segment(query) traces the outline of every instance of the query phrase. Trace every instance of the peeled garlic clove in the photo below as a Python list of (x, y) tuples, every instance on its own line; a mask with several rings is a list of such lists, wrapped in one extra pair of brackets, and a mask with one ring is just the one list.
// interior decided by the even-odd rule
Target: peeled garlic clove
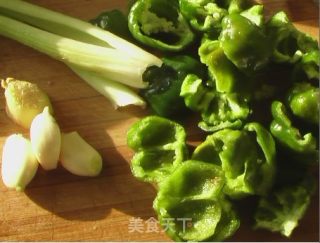
[(2, 158), (2, 178), (5, 185), (9, 188), (13, 188), (19, 191), (23, 191), (24, 189), (29, 183), (33, 178), (36, 173), (38, 166), (37, 160), (32, 151), (31, 142), (20, 134), (13, 134), (7, 138), (4, 144)]
[(36, 84), (25, 81), (22, 81), (11, 78), (6, 79), (1, 81), (1, 86), (5, 89), (6, 109), (8, 115), (14, 122), (23, 127), (29, 129), (32, 121), (36, 115), (43, 111), (44, 107), (48, 106), (52, 112), (52, 107), (51, 103), (47, 94), (39, 88)]
[(49, 107), (45, 107), (42, 113), (38, 114), (33, 120), (31, 124), (30, 131), (30, 136), (32, 148), (35, 155), (38, 161), (45, 170), (51, 170), (56, 168), (58, 163), (60, 153), (61, 143), (61, 134), (60, 129), (56, 121), (49, 111)]
[(83, 176), (97, 176), (101, 172), (102, 168), (102, 158), (98, 152), (90, 145), (76, 132), (70, 132), (72, 133), (62, 134), (61, 143), (61, 147), (60, 160), (63, 167), (70, 172), (76, 175)]

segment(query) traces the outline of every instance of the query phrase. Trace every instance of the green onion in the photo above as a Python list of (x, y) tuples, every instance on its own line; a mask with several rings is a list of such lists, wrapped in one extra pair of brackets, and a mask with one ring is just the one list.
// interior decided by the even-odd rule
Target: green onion
[[(126, 103), (144, 106), (145, 104), (141, 98), (131, 90), (121, 84), (136, 88), (145, 88), (147, 84), (142, 79), (142, 75), (148, 66), (156, 65), (159, 66), (163, 63), (160, 59), (123, 39), (109, 32), (94, 26), (84, 21), (59, 13), (19, 0), (0, 0), (0, 35), (10, 38), (48, 55), (53, 58), (65, 63), (88, 83), (99, 92), (109, 98), (115, 106), (122, 106)], [(117, 93), (126, 96), (124, 97), (114, 95)]]

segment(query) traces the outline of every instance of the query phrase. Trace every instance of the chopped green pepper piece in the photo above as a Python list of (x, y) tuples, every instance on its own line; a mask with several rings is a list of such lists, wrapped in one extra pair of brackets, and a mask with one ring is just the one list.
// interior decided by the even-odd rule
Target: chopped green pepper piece
[(316, 140), (312, 134), (313, 133), (308, 133), (302, 136), (297, 128), (293, 127), (290, 119), (288, 116), (287, 110), (283, 103), (279, 101), (274, 101), (271, 106), (271, 108), (273, 119), (270, 126), (270, 130), (272, 134), (279, 142), (279, 143), (293, 151), (300, 153), (308, 153), (316, 151)]
[(182, 114), (186, 111), (186, 107), (183, 98), (179, 96), (182, 83), (187, 74), (194, 73), (201, 76), (205, 76), (205, 67), (197, 60), (189, 56), (182, 56), (166, 57), (162, 59), (164, 64), (160, 67), (152, 66), (145, 71), (142, 78), (149, 83), (148, 87), (142, 91), (142, 96), (146, 99), (153, 110), (158, 115), (168, 117), (175, 115)]
[(294, 63), (298, 61), (303, 55), (311, 51), (318, 51), (318, 46), (317, 41), (310, 36), (297, 30), (289, 19), (285, 12), (281, 11), (272, 16), (266, 25), (267, 32), (270, 37), (270, 40), (272, 40), (274, 51), (273, 50), (272, 60), (279, 63)]
[(305, 121), (317, 125), (319, 122), (319, 117), (320, 95), (320, 89), (312, 86), (311, 84), (304, 82), (302, 83), (296, 83), (292, 89), (289, 93), (288, 102), (292, 112), (294, 115)]
[(209, 73), (215, 83), (216, 89), (219, 92), (225, 92), (229, 93), (239, 91), (239, 86), (245, 82), (245, 77), (237, 68), (226, 56), (223, 50), (220, 46), (220, 42), (216, 40), (205, 40), (201, 45), (198, 52), (200, 57), (201, 62), (208, 66)]
[(136, 152), (131, 161), (131, 168), (134, 176), (146, 182), (154, 182), (159, 183), (174, 171), (187, 157), (187, 149), (185, 141), (186, 135), (183, 127), (175, 122), (167, 119), (155, 116), (149, 116), (142, 119), (135, 123), (129, 130), (127, 136), (127, 145)]
[(209, 87), (204, 86), (202, 81), (198, 76), (193, 74), (190, 74), (186, 76), (182, 85), (180, 95), (185, 98), (185, 102), (187, 106), (188, 107), (193, 110), (198, 111), (202, 111), (208, 109), (210, 103), (215, 96), (214, 92), (208, 88)]
[(199, 124), (200, 128), (206, 131), (214, 131), (226, 128), (237, 128), (241, 126), (243, 120), (247, 118), (250, 113), (250, 110), (248, 106), (247, 99), (236, 93), (221, 93), (216, 91), (214, 87), (209, 87), (204, 85), (201, 79), (200, 79), (195, 75), (191, 74), (186, 77), (182, 85), (180, 95), (184, 97), (186, 106), (193, 110), (201, 113), (202, 120)]
[(241, 15), (245, 17), (251, 21), (251, 22), (260, 27), (263, 27), (264, 23), (264, 6), (262, 5), (255, 5), (250, 8), (242, 12), (241, 11)]
[(158, 215), (160, 223), (164, 225), (168, 219), (172, 219), (171, 224), (166, 226), (166, 231), (170, 237), (178, 241), (199, 241), (214, 240), (221, 241), (232, 235), (239, 228), (239, 220), (230, 203), (221, 192), (224, 184), (224, 178), (223, 173), (220, 167), (212, 164), (204, 163), (200, 161), (187, 160), (169, 176), (161, 185), (154, 203), (154, 208)]
[(271, 181), (266, 183), (269, 185), (272, 184), (272, 176), (270, 176), (273, 172), (271, 173), (269, 172), (274, 170), (274, 168), (276, 157), (276, 149), (274, 140), (271, 134), (260, 124), (256, 122), (252, 122), (245, 125), (244, 129), (248, 131), (248, 132), (255, 133), (256, 139), (256, 141), (261, 149), (264, 155), (266, 165), (267, 164), (269, 165), (264, 168), (262, 168), (262, 170), (266, 169), (266, 174), (269, 174), (270, 180)]
[(318, 83), (319, 79), (319, 71), (320, 53), (318, 50), (314, 50), (306, 53), (302, 56), (301, 60), (295, 64), (294, 70), (292, 75), (294, 81), (295, 81), (316, 80)]
[[(198, 32), (202, 32), (207, 33), (211, 36), (215, 36), (219, 34), (221, 30), (222, 26), (221, 25), (222, 19), (230, 13), (239, 13), (243, 11), (249, 7), (248, 1), (244, 0), (217, 0), (219, 1), (211, 0), (179, 0), (179, 4), (180, 10), (182, 14), (189, 22), (191, 27)], [(251, 10), (252, 12), (256, 10)]]
[[(223, 0), (222, 2), (227, 5), (227, 6), (225, 5), (228, 10), (229, 14), (235, 13), (239, 13), (243, 11), (249, 7), (250, 5), (249, 1), (247, 0)], [(221, 2), (221, 1), (218, 0), (218, 2)]]
[(209, 135), (205, 141), (196, 148), (192, 156), (192, 159), (199, 160), (209, 163), (213, 163), (221, 166), (225, 174), (227, 185), (224, 189), (225, 193), (235, 198), (242, 197), (250, 194), (265, 195), (273, 184), (275, 173), (275, 144), (271, 135), (264, 127), (257, 123), (249, 123), (244, 128), (244, 130), (238, 130), (224, 129)]
[(228, 59), (232, 62), (241, 70), (246, 73), (250, 74), (264, 67), (268, 64), (272, 50), (272, 45), (270, 45), (268, 37), (264, 31), (264, 29), (258, 26), (245, 17), (240, 14), (231, 14), (225, 17), (222, 22), (222, 30), (219, 39), (224, 52)]
[(286, 237), (290, 237), (293, 231), (297, 226), (299, 221), (303, 216), (310, 203), (311, 197), (314, 191), (315, 187), (315, 182), (309, 178), (301, 182), (291, 185), (277, 189), (270, 194), (266, 197), (262, 197), (259, 202), (255, 215), (255, 228), (262, 228), (267, 229), (274, 232), (279, 232)]
[(189, 22), (191, 26), (196, 30), (202, 32), (215, 32), (217, 33), (221, 31), (221, 22), (223, 18), (228, 14), (227, 10), (218, 6), (218, 4), (211, 0), (179, 0), (180, 10), (182, 14)]
[(302, 69), (303, 69), (308, 79), (319, 79), (319, 69), (320, 55), (318, 50), (314, 50), (316, 51), (312, 51), (308, 52), (302, 57), (301, 62)]
[(195, 37), (187, 22), (180, 12), (178, 2), (170, 0), (139, 0), (131, 7), (128, 18), (129, 29), (132, 34), (137, 40), (146, 45), (165, 51), (179, 51), (185, 48), (192, 43)]

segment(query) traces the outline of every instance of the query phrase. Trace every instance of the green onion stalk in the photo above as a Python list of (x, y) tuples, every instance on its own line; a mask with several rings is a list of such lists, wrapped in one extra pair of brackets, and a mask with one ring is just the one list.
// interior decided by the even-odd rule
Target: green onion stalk
[(38, 6), (19, 0), (0, 0), (0, 35), (12, 39), (43, 53), (66, 64), (74, 72), (92, 87), (111, 101), (115, 107), (130, 105), (134, 105), (145, 106), (145, 101), (137, 94), (136, 89), (141, 89), (146, 87), (147, 83), (143, 81), (142, 75), (149, 66), (161, 66), (163, 62), (159, 58), (149, 53), (137, 46), (109, 32), (82, 20), (75, 18)]

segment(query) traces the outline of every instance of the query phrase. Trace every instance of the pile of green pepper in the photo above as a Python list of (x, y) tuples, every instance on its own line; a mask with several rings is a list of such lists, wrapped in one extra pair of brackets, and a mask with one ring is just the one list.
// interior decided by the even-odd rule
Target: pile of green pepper
[[(163, 67), (149, 67), (144, 74), (144, 80), (149, 83), (149, 87), (141, 91), (155, 115), (144, 118), (133, 125), (128, 132), (127, 143), (135, 152), (131, 165), (133, 175), (139, 179), (157, 185), (158, 193), (153, 205), (161, 224), (168, 218), (191, 218), (192, 226), (187, 228), (178, 221), (174, 221), (167, 230), (169, 236), (178, 241), (222, 241), (233, 235), (240, 225), (240, 219), (234, 206), (237, 201), (252, 196), (260, 198), (255, 208), (255, 228), (262, 228), (278, 232), (289, 237), (308, 207), (316, 183), (310, 170), (318, 167), (319, 121), (319, 51), (317, 41), (308, 35), (297, 30), (284, 12), (278, 12), (269, 19), (265, 19), (262, 5), (251, 5), (245, 0), (135, 0), (130, 8), (127, 20), (128, 27), (118, 29), (127, 31), (128, 40), (132, 39), (144, 46), (163, 53)], [(198, 127), (208, 134), (204, 142), (191, 149), (187, 146), (186, 132), (181, 124), (172, 120), (194, 114), (199, 115)], [(115, 14), (104, 13), (109, 17), (106, 25), (97, 19), (95, 23), (112, 31)]]

